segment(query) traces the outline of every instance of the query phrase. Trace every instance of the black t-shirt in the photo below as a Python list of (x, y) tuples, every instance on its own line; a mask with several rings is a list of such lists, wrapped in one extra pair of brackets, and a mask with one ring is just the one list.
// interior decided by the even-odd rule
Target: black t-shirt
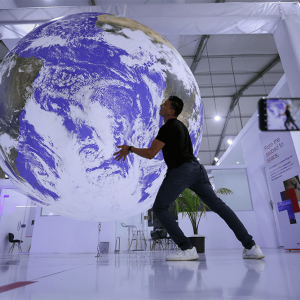
[(191, 139), (188, 131), (185, 125), (180, 121), (174, 118), (175, 119), (169, 119), (160, 129), (156, 138), (166, 144), (162, 149), (164, 159), (168, 167), (168, 170), (178, 167), (183, 164), (191, 161), (196, 159), (193, 153), (193, 149)]
[(287, 118), (290, 118), (291, 116), (291, 114), (289, 110), (287, 108), (285, 112)]

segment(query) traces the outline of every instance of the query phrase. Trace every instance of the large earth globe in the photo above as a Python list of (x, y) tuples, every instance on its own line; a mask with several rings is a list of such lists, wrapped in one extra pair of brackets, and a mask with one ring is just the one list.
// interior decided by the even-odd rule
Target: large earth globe
[(20, 192), (59, 215), (82, 220), (103, 221), (122, 219), (148, 210), (153, 204), (156, 194), (165, 175), (166, 167), (161, 152), (151, 161), (130, 153), (125, 162), (114, 160), (113, 153), (118, 152), (117, 145), (126, 144), (141, 148), (149, 147), (164, 122), (159, 115), (160, 104), (173, 94), (184, 100), (184, 109), (179, 119), (186, 124), (190, 133), (194, 149), (194, 155), (198, 153), (202, 135), (203, 109), (199, 88), (191, 71), (181, 56), (167, 40), (154, 31), (140, 23), (129, 19), (101, 13), (80, 13), (53, 20), (39, 26), (24, 37), (6, 56), (0, 66), (0, 166)]

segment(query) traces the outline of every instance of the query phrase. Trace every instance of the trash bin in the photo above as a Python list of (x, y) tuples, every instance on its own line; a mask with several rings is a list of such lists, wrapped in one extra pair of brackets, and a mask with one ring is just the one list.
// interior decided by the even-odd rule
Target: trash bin
[(107, 254), (109, 250), (109, 242), (100, 242), (100, 253), (103, 254)]

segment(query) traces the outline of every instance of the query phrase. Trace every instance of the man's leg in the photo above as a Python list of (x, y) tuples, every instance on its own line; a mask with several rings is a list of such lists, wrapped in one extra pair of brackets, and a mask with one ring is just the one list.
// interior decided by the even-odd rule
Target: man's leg
[(160, 188), (153, 206), (153, 211), (168, 233), (175, 243), (183, 250), (190, 249), (192, 245), (187, 237), (185, 236), (172, 215), (169, 211), (170, 206), (185, 189), (187, 184), (187, 177), (185, 173), (187, 168), (183, 167), (180, 173), (178, 170), (171, 170), (169, 174), (165, 178)]
[(284, 124), (286, 128), (286, 130), (290, 130), (289, 129), (287, 125), (289, 124), (288, 119), (287, 117)]
[(298, 126), (297, 126), (292, 118), (291, 117), (291, 122), (295, 127), (298, 131), (299, 130)]
[(219, 198), (218, 198), (213, 189), (210, 183), (205, 168), (199, 170), (198, 180), (192, 186), (188, 187), (195, 192), (201, 199), (206, 205), (208, 205), (211, 210), (219, 215), (227, 224), (232, 230), (238, 239), (242, 244), (245, 248), (249, 249), (256, 244), (255, 243), (251, 235), (249, 234), (244, 226), (233, 211)]

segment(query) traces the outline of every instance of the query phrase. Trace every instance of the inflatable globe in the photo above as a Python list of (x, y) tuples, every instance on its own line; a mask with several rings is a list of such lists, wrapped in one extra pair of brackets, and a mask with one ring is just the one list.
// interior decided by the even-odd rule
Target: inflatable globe
[(103, 221), (122, 219), (148, 210), (153, 204), (156, 194), (165, 175), (166, 167), (161, 152), (151, 161), (132, 154), (128, 155), (125, 162), (114, 160), (113, 154), (119, 150), (115, 146), (126, 144), (141, 148), (149, 147), (152, 141), (156, 136), (163, 121), (159, 114), (160, 105), (171, 95), (177, 95), (184, 100), (184, 110), (179, 119), (185, 123), (189, 130), (196, 155), (199, 150), (202, 133), (203, 109), (198, 86), (188, 66), (179, 54), (167, 40), (149, 28), (133, 20), (100, 13), (81, 13), (50, 21), (38, 27), (27, 35), (7, 54), (0, 67), (0, 166), (19, 190), (23, 194), (54, 212), (63, 216), (82, 220)]

